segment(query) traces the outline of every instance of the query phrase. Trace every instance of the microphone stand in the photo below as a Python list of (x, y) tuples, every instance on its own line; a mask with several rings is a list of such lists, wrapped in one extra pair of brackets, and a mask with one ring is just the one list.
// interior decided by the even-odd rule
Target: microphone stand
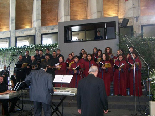
[[(149, 88), (149, 100), (151, 100), (150, 95), (150, 84), (151, 80), (150, 82), (149, 72), (150, 68), (149, 65), (141, 55), (138, 51), (137, 49), (136, 51), (135, 47), (134, 49), (138, 54), (138, 55), (143, 61), (147, 66), (148, 68), (148, 80), (147, 78), (149, 85), (148, 84)], [(135, 89), (135, 58), (134, 60), (133, 55), (130, 51), (130, 49), (129, 51), (134, 61), (134, 78), (133, 76), (134, 80), (134, 91)], [(133, 44), (132, 43), (127, 36), (128, 35), (125, 35), (125, 39), (127, 39), (130, 44), (134, 47)], [(136, 110), (136, 93), (135, 96), (135, 115), (137, 115)], [(148, 110), (148, 107), (147, 107), (144, 112), (144, 114), (146, 114), (146, 110)], [(139, 85), (138, 87), (138, 95), (139, 93)], [(129, 47), (127, 43), (126, 45), (128, 48), (129, 49)], [(138, 101), (139, 99), (139, 94), (138, 96)], [(140, 106), (140, 102), (139, 100), (139, 104)], [(132, 115), (134, 116), (133, 113)]]

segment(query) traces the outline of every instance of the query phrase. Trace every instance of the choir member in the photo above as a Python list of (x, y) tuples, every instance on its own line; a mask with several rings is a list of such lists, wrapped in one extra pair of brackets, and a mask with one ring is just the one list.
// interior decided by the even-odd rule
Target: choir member
[[(56, 69), (55, 74), (58, 75), (66, 75), (66, 63), (64, 61), (64, 57), (62, 56), (59, 57), (59, 62), (57, 66), (56, 64)], [(65, 84), (61, 85), (63, 84), (55, 84), (56, 87), (62, 87), (60, 86), (65, 87), (67, 86)]]
[(63, 57), (62, 53), (61, 55), (61, 50), (59, 49), (57, 49), (56, 54), (57, 52), (57, 56), (58, 58), (62, 56)]
[(81, 80), (82, 76), (81, 78), (81, 70), (82, 66), (80, 62), (79, 61), (79, 57), (78, 56), (74, 56), (74, 62), (75, 63), (71, 64), (71, 68), (73, 73), (73, 77), (71, 81), (70, 86), (73, 88), (77, 88), (79, 80)]
[[(114, 63), (113, 59), (112, 48), (108, 47), (105, 48), (105, 53), (109, 55), (109, 60), (113, 68)], [(113, 71), (111, 71), (111, 83), (113, 80)]]
[(87, 52), (83, 52), (82, 58), (81, 58), (79, 62), (83, 65), (84, 63), (87, 59)]
[(37, 49), (35, 49), (35, 54), (34, 56), (36, 60), (37, 62), (39, 58), (39, 50)]
[(123, 56), (121, 53), (118, 57), (118, 60), (115, 62), (114, 67), (115, 68), (114, 71), (115, 69), (114, 74), (114, 95), (117, 95), (115, 96), (119, 95), (126, 96), (126, 62), (127, 61), (123, 60)]
[(38, 60), (41, 64), (41, 61), (45, 60), (45, 56), (43, 55), (43, 51), (41, 50), (39, 50), (39, 56)]
[(115, 63), (117, 59), (118, 61), (118, 56), (123, 53), (120, 51), (122, 50), (117, 50), (117, 55), (113, 57), (114, 64)]
[(95, 47), (93, 48), (93, 52), (92, 56), (93, 60), (97, 57), (97, 51), (98, 51), (97, 47)]
[(132, 54), (134, 51), (134, 49), (131, 45), (129, 48), (129, 53), (127, 55), (127, 61), (132, 60), (131, 52)]
[(50, 53), (50, 49), (48, 48), (46, 48), (46, 54), (44, 55), (49, 55), (50, 60), (52, 57), (52, 55)]
[(102, 59), (102, 50), (98, 49), (97, 56), (96, 57), (96, 61), (94, 61), (98, 64)]
[(7, 86), (8, 84), (9, 71), (7, 69), (6, 65), (4, 65), (4, 70), (1, 71), (0, 74), (1, 75), (4, 77), (4, 82)]
[(25, 72), (22, 66), (24, 62), (22, 58), (23, 58), (22, 55), (19, 55), (18, 60), (16, 64), (16, 66), (14, 70), (15, 70), (16, 77), (16, 81), (19, 82), (25, 81), (24, 80), (26, 76)]
[(83, 53), (86, 51), (83, 49), (82, 48), (79, 54), (79, 60), (83, 57)]
[(52, 76), (54, 80), (55, 77), (55, 66), (59, 61), (58, 57), (56, 55), (56, 51), (53, 51), (52, 54), (51, 65), (52, 69), (51, 67), (52, 71)]
[(72, 54), (69, 54), (67, 59), (66, 62), (66, 66), (67, 68), (66, 73), (67, 75), (71, 75), (72, 74), (72, 70), (70, 68), (72, 63), (74, 63), (73, 57)]
[(46, 72), (52, 74), (52, 69), (50, 68), (52, 68), (51, 64), (52, 66), (49, 54), (46, 54), (45, 56), (45, 60), (41, 62), (41, 67), (43, 67), (43, 69), (46, 69)]
[(24, 63), (28, 63), (28, 65), (31, 61), (31, 56), (29, 56), (29, 51), (26, 51), (25, 54), (26, 55), (22, 57), (24, 58), (22, 58), (24, 62)]
[(84, 77), (87, 77), (89, 73), (88, 72), (90, 67), (94, 65), (97, 66), (97, 65), (93, 59), (92, 60), (92, 55), (90, 54), (87, 55), (87, 60), (84, 62), (83, 67), (84, 73)]
[(74, 58), (74, 52), (71, 52), (71, 53)]
[(66, 75), (66, 63), (64, 62), (64, 58), (65, 57), (61, 56), (59, 58), (59, 63), (56, 67), (56, 71), (55, 74), (58, 75)]
[[(133, 52), (132, 54), (133, 58), (128, 61), (129, 65), (130, 65), (129, 72), (130, 87), (130, 95), (133, 96), (131, 95), (141, 96), (142, 94), (141, 79), (141, 68), (142, 68), (140, 59), (139, 58), (136, 53)], [(135, 64), (135, 74), (134, 71), (134, 62)]]
[(112, 69), (111, 65), (109, 61), (109, 56), (107, 54), (103, 53), (102, 56), (102, 60), (103, 61), (99, 62), (98, 67), (99, 65), (99, 78), (103, 79), (104, 82), (107, 95), (108, 97), (110, 94), (110, 85), (111, 81), (110, 78), (111, 74), (110, 74)]

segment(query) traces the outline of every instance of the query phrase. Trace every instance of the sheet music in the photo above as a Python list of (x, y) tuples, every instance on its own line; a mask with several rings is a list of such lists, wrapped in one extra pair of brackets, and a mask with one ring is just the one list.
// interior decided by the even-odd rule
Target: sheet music
[(58, 83), (70, 83), (73, 76), (74, 75), (55, 75), (55, 80), (54, 78), (53, 82)]

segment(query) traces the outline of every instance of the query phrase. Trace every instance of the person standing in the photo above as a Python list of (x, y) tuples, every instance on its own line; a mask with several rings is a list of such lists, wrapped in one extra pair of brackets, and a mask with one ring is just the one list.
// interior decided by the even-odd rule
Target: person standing
[(77, 90), (77, 103), (78, 111), (81, 115), (82, 116), (102, 116), (105, 114), (103, 113), (108, 113), (108, 102), (107, 97), (103, 80), (99, 78), (97, 78), (98, 72), (98, 67), (96, 66), (91, 66), (89, 70), (89, 75), (81, 80), (79, 82)]
[(112, 68), (110, 62), (109, 63), (109, 58), (107, 54), (103, 53), (102, 56), (102, 60), (103, 61), (99, 62), (98, 66), (99, 64), (99, 78), (101, 78), (104, 82), (107, 95), (108, 97), (110, 94), (110, 88), (111, 80), (110, 82), (111, 77), (110, 79), (111, 75), (111, 72)]
[(51, 111), (51, 93), (53, 93), (52, 76), (52, 75), (46, 72), (42, 69), (37, 69), (39, 70), (32, 70), (30, 74), (26, 77), (25, 82), (27, 86), (30, 86), (30, 100), (34, 102), (34, 116), (41, 116), (42, 112), (42, 106), (44, 111), (44, 116), (51, 116), (52, 112)]
[(118, 60), (115, 62), (114, 67), (115, 68), (114, 71), (114, 93), (116, 96), (119, 95), (126, 96), (126, 62), (127, 61), (123, 60), (123, 56), (121, 53), (118, 57)]
[(97, 65), (93, 59), (92, 60), (92, 55), (90, 54), (87, 55), (87, 60), (84, 62), (83, 67), (84, 73), (84, 77), (87, 77), (88, 75), (89, 68), (94, 65), (97, 66)]
[[(141, 96), (142, 94), (141, 79), (141, 69), (142, 67), (141, 62), (139, 58), (135, 52), (133, 52), (132, 55), (134, 57), (130, 57), (132, 58), (128, 61), (129, 65), (129, 80), (130, 94), (131, 96), (136, 95), (137, 96)], [(134, 62), (135, 64), (135, 76), (134, 73)]]

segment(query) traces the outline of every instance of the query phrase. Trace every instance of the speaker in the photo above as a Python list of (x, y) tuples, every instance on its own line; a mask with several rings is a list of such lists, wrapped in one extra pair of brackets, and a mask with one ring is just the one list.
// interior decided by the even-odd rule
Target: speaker
[(121, 25), (122, 27), (126, 27), (129, 21), (129, 19), (124, 18)]

